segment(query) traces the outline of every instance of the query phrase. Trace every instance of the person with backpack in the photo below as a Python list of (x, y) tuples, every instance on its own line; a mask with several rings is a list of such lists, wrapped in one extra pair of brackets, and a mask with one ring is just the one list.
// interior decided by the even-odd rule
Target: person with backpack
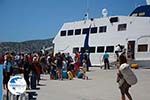
[(119, 88), (121, 93), (121, 100), (126, 100), (125, 95), (127, 96), (129, 100), (133, 100), (131, 94), (129, 93), (129, 89), (131, 86), (132, 85), (136, 84), (137, 83), (137, 79), (135, 75), (131, 69), (129, 65), (128, 63), (127, 65), (127, 60), (125, 55), (124, 54), (123, 52), (119, 57), (119, 61), (120, 65), (118, 68), (117, 79), (117, 83), (119, 84)]

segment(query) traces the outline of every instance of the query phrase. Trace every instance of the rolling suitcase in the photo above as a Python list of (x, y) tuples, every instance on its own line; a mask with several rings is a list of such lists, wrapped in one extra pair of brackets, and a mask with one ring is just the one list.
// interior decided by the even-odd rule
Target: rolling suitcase
[(62, 77), (65, 79), (69, 78), (68, 77), (67, 71), (62, 71)]
[(131, 64), (131, 68), (138, 69), (139, 67), (139, 65), (137, 64)]
[(81, 73), (80, 70), (77, 74), (77, 77), (81, 79), (83, 78), (83, 73)]

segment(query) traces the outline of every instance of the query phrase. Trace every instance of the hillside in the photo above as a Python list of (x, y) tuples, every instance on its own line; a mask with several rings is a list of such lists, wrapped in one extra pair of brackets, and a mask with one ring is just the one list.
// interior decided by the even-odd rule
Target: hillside
[(21, 42), (1, 42), (0, 45), (0, 54), (5, 53), (7, 51), (14, 52), (18, 52), (16, 53), (21, 52), (30, 52), (39, 51), (44, 47), (49, 47), (53, 45), (52, 42), (53, 38), (49, 38), (51, 39), (37, 40), (33, 40)]

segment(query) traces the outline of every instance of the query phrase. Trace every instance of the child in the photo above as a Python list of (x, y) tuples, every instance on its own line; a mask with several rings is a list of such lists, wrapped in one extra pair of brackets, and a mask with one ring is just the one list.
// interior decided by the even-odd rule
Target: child
[(86, 79), (87, 81), (88, 77), (86, 75), (87, 67), (86, 60), (83, 60), (83, 63), (81, 68), (80, 69), (80, 70), (83, 74), (83, 79)]

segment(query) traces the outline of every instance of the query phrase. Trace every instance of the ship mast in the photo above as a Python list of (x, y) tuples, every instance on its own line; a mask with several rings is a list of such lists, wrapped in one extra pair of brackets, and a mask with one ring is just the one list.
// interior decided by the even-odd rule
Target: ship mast
[(86, 11), (85, 16), (84, 16), (87, 21), (89, 18), (89, 4), (88, 0), (86, 0)]

